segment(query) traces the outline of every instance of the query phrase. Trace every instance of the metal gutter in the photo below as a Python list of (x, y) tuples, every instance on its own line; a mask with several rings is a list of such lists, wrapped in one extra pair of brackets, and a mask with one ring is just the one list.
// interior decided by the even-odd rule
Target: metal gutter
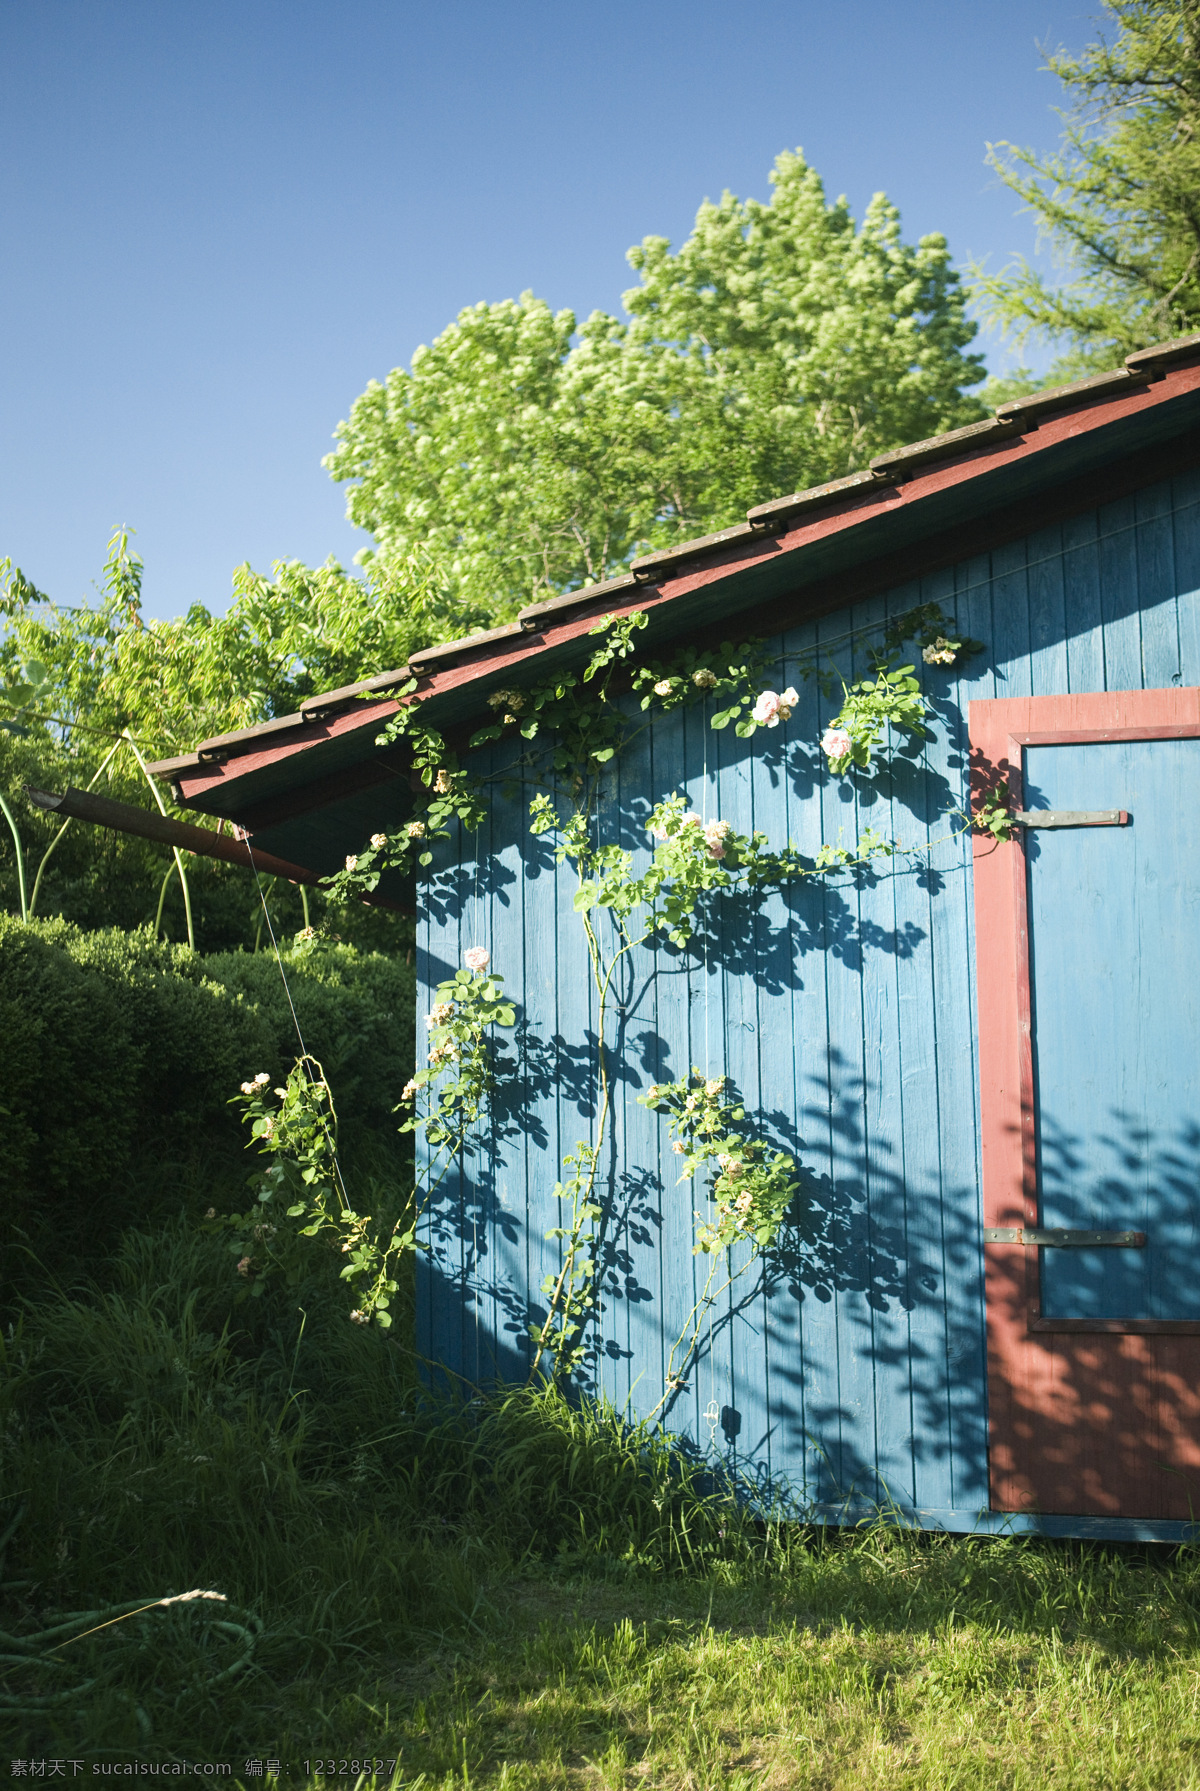
[[(26, 786), (27, 797), (34, 806), (63, 817), (75, 819), (246, 868), (266, 875), (283, 877), (293, 883), (319, 887), (323, 875), (268, 853), (252, 849), (242, 840), (128, 804), (71, 787), (60, 795)], [(416, 910), (372, 894), (362, 898), (367, 903), (410, 915)]]

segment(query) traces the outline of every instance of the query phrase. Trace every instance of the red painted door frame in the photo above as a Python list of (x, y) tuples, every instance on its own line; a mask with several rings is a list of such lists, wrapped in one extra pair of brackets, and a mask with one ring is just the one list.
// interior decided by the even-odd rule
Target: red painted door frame
[[(1040, 1310), (1038, 1251), (1018, 1242), (985, 1243), (991, 1504), (995, 1510), (1191, 1519), (1200, 1516), (1200, 1322), (1045, 1319)], [(1010, 842), (977, 832), (973, 842), (984, 1225), (989, 1230), (1039, 1224), (1025, 843), (1020, 829)], [(1200, 736), (1200, 690), (1191, 688), (977, 701), (968, 706), (974, 801), (1000, 782), (1006, 783), (1014, 809), (1022, 808), (1023, 748), (1031, 745)]]

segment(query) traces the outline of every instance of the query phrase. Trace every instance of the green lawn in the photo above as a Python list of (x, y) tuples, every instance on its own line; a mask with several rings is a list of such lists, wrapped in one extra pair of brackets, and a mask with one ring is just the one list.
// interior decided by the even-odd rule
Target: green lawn
[[(447, 1407), (423, 1395), (402, 1346), (347, 1323), (340, 1289), (319, 1284), (233, 1304), (226, 1251), (180, 1227), (128, 1242), (96, 1287), (41, 1292), (0, 1335), (0, 1593), (0, 1726), (10, 1759), (161, 1762), (232, 1761), (230, 1783), (261, 1786), (245, 1759), (289, 1761), (291, 1784), (451, 1787), (927, 1787), (1200, 1788), (1200, 1552), (1004, 1539), (924, 1538), (883, 1528), (823, 1534), (758, 1523), (662, 1444), (607, 1413), (527, 1390)], [(121, 1615), (128, 1606), (194, 1590), (223, 1594)], [(354, 1764), (374, 1757), (399, 1763), (376, 1774)]]
[(1200, 1784), (1200, 1684), (1193, 1562), (1150, 1562), (1061, 1545), (947, 1542), (924, 1546), (878, 1535), (841, 1545), (792, 1549), (752, 1571), (732, 1567), (670, 1580), (633, 1575), (622, 1581), (523, 1573), (489, 1583), (468, 1633), (432, 1641), (367, 1694), (347, 1696), (331, 1713), (338, 1733), (400, 1758), (397, 1771), (364, 1782), (429, 1787), (688, 1787), (937, 1788), (964, 1787), (1181, 1788)]

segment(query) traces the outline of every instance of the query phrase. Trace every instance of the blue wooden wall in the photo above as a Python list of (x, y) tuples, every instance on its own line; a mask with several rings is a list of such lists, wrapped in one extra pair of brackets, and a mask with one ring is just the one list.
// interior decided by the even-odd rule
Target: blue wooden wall
[[(803, 1185), (789, 1244), (726, 1299), (666, 1423), (702, 1451), (825, 1511), (887, 1501), (931, 1524), (968, 1528), (988, 1504), (970, 845), (946, 812), (966, 803), (967, 703), (974, 698), (1200, 684), (1200, 474), (1191, 472), (777, 637), (776, 687), (797, 681), (795, 658), (824, 643), (844, 675), (863, 673), (884, 619), (933, 600), (986, 650), (957, 668), (923, 668), (936, 738), (890, 758), (872, 780), (830, 778), (815, 743), (832, 710), (809, 681), (791, 723), (744, 740), (710, 729), (699, 706), (658, 720), (624, 757), (605, 786), (598, 827), (646, 859), (645, 815), (665, 793), (684, 788), (698, 811), (814, 853), (823, 841), (852, 846), (866, 825), (909, 846), (934, 842), (925, 856), (756, 898), (718, 898), (690, 950), (640, 950), (612, 1029), (617, 1085), (594, 1387), (633, 1415), (654, 1408), (662, 1394), (667, 1353), (698, 1293), (693, 1212), (704, 1192), (677, 1181), (663, 1121), (636, 1104), (636, 1094), (693, 1066), (729, 1076), (767, 1134), (796, 1155)], [(473, 769), (495, 778), (491, 822), (443, 850), (423, 900), (419, 961), (423, 1003), (470, 944), (484, 944), (520, 1008), (494, 1122), (437, 1192), (419, 1279), (419, 1344), (425, 1354), (475, 1381), (526, 1375), (528, 1325), (559, 1249), (543, 1235), (562, 1219), (551, 1196), (562, 1158), (593, 1123), (595, 1008), (571, 871), (527, 831), (531, 787), (514, 787), (496, 754), (479, 754)]]

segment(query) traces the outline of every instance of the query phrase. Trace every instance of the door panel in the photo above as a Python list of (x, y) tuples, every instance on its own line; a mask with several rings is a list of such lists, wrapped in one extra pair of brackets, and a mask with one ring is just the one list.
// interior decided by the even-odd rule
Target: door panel
[(1197, 1071), (1200, 1066), (1200, 980), (1191, 972), (1200, 942), (1200, 856), (1194, 844), (1200, 810), (1200, 738), (1030, 745), (1023, 750), (1025, 810), (1128, 811), (1130, 824), (1031, 831), (1025, 837), (1030, 981), (1040, 1226), (1145, 1232), (1146, 1247), (1041, 1250), (1041, 1315), (1045, 1318), (1200, 1319), (1200, 1154), (1197, 1150)]
[[(1029, 829), (1006, 843), (976, 834), (974, 854), (991, 1495), (992, 1509), (1189, 1519), (1200, 1516), (1200, 1013), (1197, 990), (1200, 884), (1193, 847), (1200, 805), (1200, 691), (1171, 690), (981, 702), (970, 705), (973, 786), (978, 794), (1005, 779), (1018, 809), (1128, 810), (1129, 825)], [(1048, 1249), (1023, 1240), (1035, 1229), (1146, 1233), (1146, 1249)]]

